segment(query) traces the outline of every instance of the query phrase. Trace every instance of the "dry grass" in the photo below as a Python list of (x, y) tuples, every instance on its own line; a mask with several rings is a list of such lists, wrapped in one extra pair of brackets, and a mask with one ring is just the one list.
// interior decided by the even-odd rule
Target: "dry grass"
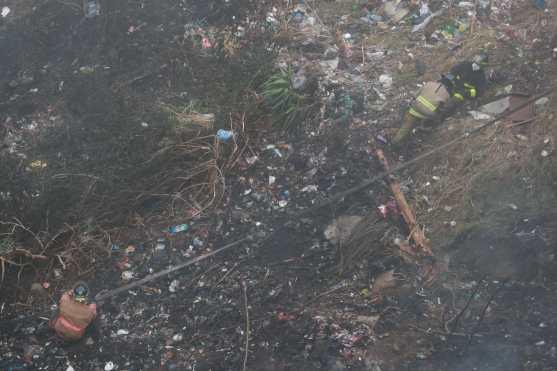
[[(551, 157), (542, 157), (541, 153), (544, 149), (552, 153), (557, 134), (553, 120), (553, 114), (549, 110), (539, 115), (536, 121), (520, 126), (516, 126), (500, 123), (440, 154), (423, 168), (416, 170), (417, 190), (415, 197), (418, 219), (427, 226), (437, 243), (446, 243), (460, 233), (475, 227), (489, 228), (492, 233), (504, 233), (517, 217), (525, 218), (541, 215), (551, 210), (557, 198), (554, 185), (557, 178), (557, 167)], [(448, 125), (462, 130), (471, 124), (476, 125), (471, 118), (450, 123), (433, 137), (433, 143), (443, 143), (455, 135), (454, 131), (446, 130)], [(456, 228), (448, 228), (447, 223), (454, 220), (456, 224)], [(432, 180), (433, 175), (440, 177), (438, 181)], [(552, 101), (545, 106), (551, 107)]]

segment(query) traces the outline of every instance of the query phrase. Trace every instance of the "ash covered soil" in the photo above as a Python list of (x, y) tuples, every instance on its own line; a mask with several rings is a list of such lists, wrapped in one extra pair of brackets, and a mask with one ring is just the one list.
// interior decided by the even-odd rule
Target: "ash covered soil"
[[(426, 281), (426, 259), (413, 261), (394, 253), (392, 239), (410, 234), (396, 210), (385, 219), (386, 233), (368, 244), (368, 252), (340, 274), (339, 263), (344, 244), (323, 234), (333, 221), (344, 215), (383, 219), (377, 207), (392, 204), (392, 194), (384, 180), (319, 209), (314, 206), (384, 171), (368, 142), (382, 143), (393, 165), (404, 162), (479, 125), (467, 114), (481, 103), (469, 103), (438, 128), (418, 128), (405, 148), (395, 152), (388, 144), (419, 84), (437, 78), (453, 64), (487, 48), (493, 67), (504, 76), (480, 99), (484, 104), (510, 86), (513, 92), (535, 95), (552, 88), (556, 77), (554, 3), (539, 9), (530, 1), (493, 1), (491, 15), (475, 20), (469, 6), (429, 1), (430, 12), (444, 9), (424, 30), (412, 33), (411, 14), (397, 22), (381, 12), (382, 2), (342, 1), (321, 2), (181, 1), (101, 1), (100, 15), (84, 19), (80, 1), (4, 1), (11, 12), (0, 20), (0, 99), (3, 223), (24, 221), (35, 236), (10, 223), (4, 233), (18, 232), (16, 241), (22, 249), (42, 241), (36, 253), (48, 259), (19, 256), (12, 263), (4, 261), (0, 301), (0, 369), (75, 370), (457, 370), (557, 370), (555, 180), (553, 153), (555, 98), (536, 105), (536, 119), (526, 124), (501, 126), (480, 136), (509, 159), (520, 153), (529, 165), (516, 185), (491, 182), (484, 186), (453, 190), (441, 185), (453, 176), (466, 148), (440, 153), (397, 175), (432, 245), (436, 260), (443, 268), (432, 283)], [(48, 327), (61, 294), (78, 279), (86, 280), (95, 296), (245, 238), (238, 245), (184, 269), (107, 299), (99, 307), (99, 316), (80, 342), (65, 345)], [(305, 93), (316, 109), (288, 133), (275, 127), (262, 101), (261, 86), (277, 65), (288, 66), (307, 82)], [(214, 113), (216, 126), (186, 133), (176, 131), (176, 111)], [(458, 18), (468, 26), (461, 34), (445, 36), (441, 31)], [(219, 127), (237, 133), (230, 142), (211, 139)], [(513, 179), (503, 167), (502, 173), (480, 175), (476, 178)], [(188, 230), (171, 235), (167, 228), (187, 222)], [(465, 168), (483, 165), (479, 153)], [(419, 13), (419, 6), (404, 2), (401, 6)], [(472, 138), (465, 146), (484, 145)]]

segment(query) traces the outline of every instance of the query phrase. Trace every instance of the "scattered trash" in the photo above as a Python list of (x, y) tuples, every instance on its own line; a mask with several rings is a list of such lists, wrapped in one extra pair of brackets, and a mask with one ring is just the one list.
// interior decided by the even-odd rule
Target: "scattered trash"
[(91, 18), (100, 15), (100, 5), (98, 0), (83, 0), (83, 7), (86, 19), (87, 18)]
[(539, 106), (542, 106), (549, 102), (549, 98), (547, 97), (543, 97), (541, 98), (537, 100), (536, 100), (535, 104)]
[(157, 239), (157, 242), (155, 246), (155, 250), (160, 251), (165, 249), (166, 247), (166, 239), (162, 238), (158, 238), (160, 239)]
[(133, 279), (134, 277), (134, 273), (131, 271), (124, 271), (123, 273), (122, 271), (121, 277), (123, 281), (128, 281)]
[(94, 73), (96, 69), (95, 68), (94, 66), (83, 66), (79, 68), (79, 72), (82, 74), (86, 75), (90, 75)]
[(390, 75), (386, 74), (383, 74), (379, 76), (379, 81), (385, 89), (389, 89), (392, 87), (393, 81), (392, 77)]
[(369, 13), (365, 16), (360, 19), (368, 23), (373, 24), (384, 21), (384, 19), (382, 16), (367, 12)]
[(196, 248), (200, 248), (204, 246), (204, 242), (200, 239), (197, 237), (195, 237), (192, 242), (193, 246)]
[(117, 335), (120, 336), (128, 335), (129, 334), (129, 330), (124, 329), (121, 329), (117, 330)]
[(508, 204), (508, 206), (513, 210), (518, 210), (518, 206), (512, 203)]
[(388, 1), (383, 5), (383, 10), (386, 16), (391, 20), (396, 23), (400, 22), (403, 19), (409, 14), (409, 10), (403, 6), (401, 0), (395, 0), (393, 1)]
[(469, 9), (473, 9), (475, 8), (475, 4), (472, 2), (466, 1), (462, 1), (458, 3), (458, 6), (461, 8)]
[(457, 20), (446, 25), (440, 32), (443, 37), (448, 40), (458, 40), (462, 39), (464, 34), (468, 28), (468, 23), (463, 20)]
[(316, 185), (307, 185), (301, 189), (301, 192), (305, 193), (308, 192), (317, 192), (318, 190), (318, 186)]
[(299, 91), (304, 89), (306, 85), (307, 81), (307, 79), (306, 74), (304, 69), (299, 69), (291, 78), (291, 83), (294, 90), (298, 90)]
[(47, 167), (48, 165), (46, 161), (39, 160), (35, 160), (30, 163), (30, 167), (33, 169), (43, 169)]
[(277, 315), (277, 320), (280, 321), (290, 321), (295, 319), (296, 317), (293, 315), (288, 314), (284, 312), (278, 312)]
[(115, 369), (115, 365), (114, 363), (110, 361), (105, 364), (104, 369), (106, 371), (111, 371)]
[(468, 113), (476, 120), (480, 121), (487, 120), (491, 120), (492, 118), (492, 116), (478, 111), (469, 111)]
[(274, 185), (276, 181), (276, 177), (274, 176), (269, 176), (268, 179), (268, 185), (270, 186)]
[(67, 371), (75, 371), (75, 369), (70, 365), (69, 364), (66, 370)]
[(169, 227), (168, 232), (173, 235), (179, 233), (187, 231), (189, 229), (189, 225), (187, 224), (180, 224), (178, 225)]
[(1, 11), (1, 16), (4, 18), (8, 16), (11, 13), (11, 9), (9, 7), (5, 6), (4, 6)]
[(234, 137), (234, 133), (233, 132), (229, 130), (219, 129), (217, 132), (217, 137), (220, 141), (225, 142), (226, 142), (233, 138)]
[(548, 157), (550, 153), (548, 152), (550, 151), (544, 150), (541, 151), (541, 156), (544, 157)]
[(169, 286), (169, 290), (171, 293), (175, 293), (179, 287), (180, 282), (177, 280), (173, 280)]
[(203, 49), (207, 49), (212, 48), (212, 44), (208, 38), (207, 37), (203, 37), (202, 40), (202, 47)]
[(173, 334), (172, 341), (176, 343), (177, 342), (178, 342), (182, 341), (184, 337), (183, 334), (175, 334), (174, 336)]
[(492, 3), (491, 5), (492, 0), (478, 0), (476, 9), (476, 13), (479, 18), (485, 18), (490, 16), (492, 8)]
[(491, 102), (480, 107), (480, 111), (487, 114), (492, 115), (498, 115), (502, 113), (507, 110), (510, 106), (510, 97), (506, 97), (501, 99)]
[(418, 32), (426, 28), (429, 23), (436, 17), (442, 14), (442, 10), (432, 13), (425, 17), (422, 16), (417, 18), (415, 21), (416, 22), (411, 31), (413, 33)]

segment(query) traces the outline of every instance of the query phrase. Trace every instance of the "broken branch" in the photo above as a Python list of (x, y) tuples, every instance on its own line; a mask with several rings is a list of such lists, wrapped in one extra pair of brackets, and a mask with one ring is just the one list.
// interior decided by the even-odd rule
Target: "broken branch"
[[(423, 231), (418, 224), (414, 213), (407, 201), (401, 189), (399, 182), (392, 176), (389, 179), (389, 184), (404, 220), (410, 231), (412, 237), (417, 247), (418, 247), (429, 256), (433, 256), (433, 254), (430, 245), (430, 241), (425, 236)], [(384, 153), (381, 149), (377, 149), (376, 152), (378, 159), (382, 162), (385, 169), (388, 173), (391, 173), (391, 169), (387, 159)]]

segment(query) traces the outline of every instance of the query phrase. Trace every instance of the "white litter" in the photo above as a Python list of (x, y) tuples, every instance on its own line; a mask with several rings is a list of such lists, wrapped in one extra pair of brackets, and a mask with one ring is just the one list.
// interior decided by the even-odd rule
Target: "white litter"
[(476, 120), (482, 121), (483, 120), (488, 120), (492, 119), (492, 116), (478, 111), (469, 111), (468, 113)]
[(379, 81), (385, 89), (389, 89), (392, 85), (393, 84), (393, 80), (391, 76), (387, 74), (383, 74), (379, 76)]
[(104, 370), (107, 371), (111, 371), (115, 369), (115, 366), (113, 362), (107, 362), (105, 365)]
[(11, 13), (11, 9), (8, 7), (6, 6), (2, 8), (1, 15), (4, 19), (6, 17)]

